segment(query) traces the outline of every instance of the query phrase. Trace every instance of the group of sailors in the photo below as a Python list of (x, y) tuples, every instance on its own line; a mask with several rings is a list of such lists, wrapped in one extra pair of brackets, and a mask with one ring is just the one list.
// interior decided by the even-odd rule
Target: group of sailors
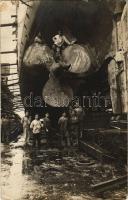
[[(61, 116), (59, 117), (58, 122), (58, 127), (56, 131), (59, 132), (58, 139), (59, 137), (59, 146), (64, 147), (74, 146), (78, 146), (79, 144), (79, 140), (82, 136), (83, 131), (84, 127), (84, 120), (85, 114), (83, 109), (77, 102), (74, 107), (70, 106), (68, 110), (68, 112), (63, 112)], [(22, 120), (23, 129), (23, 133), (25, 137), (25, 141), (27, 145), (32, 137), (33, 141), (33, 147), (34, 147), (38, 146), (40, 149), (41, 145), (41, 139), (43, 134), (45, 133), (46, 138), (47, 142), (47, 145), (50, 147), (52, 143), (54, 131), (53, 130), (52, 124), (49, 113), (46, 113), (44, 118), (39, 118), (39, 116), (37, 113), (32, 121), (32, 116), (29, 116), (29, 112), (26, 112), (25, 115)]]

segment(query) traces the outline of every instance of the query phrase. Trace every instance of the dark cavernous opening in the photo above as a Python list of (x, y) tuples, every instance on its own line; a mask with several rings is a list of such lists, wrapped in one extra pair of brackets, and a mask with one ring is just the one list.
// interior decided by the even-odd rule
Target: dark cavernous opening
[[(112, 31), (112, 16), (107, 3), (104, 1), (92, 0), (88, 2), (83, 0), (50, 0), (42, 1), (34, 20), (30, 33), (30, 38), (28, 42), (26, 48), (33, 42), (35, 37), (40, 33), (42, 38), (48, 45), (51, 49), (53, 43), (52, 38), (60, 30), (65, 34), (66, 34), (77, 39), (77, 44), (87, 45), (95, 51), (95, 55), (98, 60), (99, 65), (98, 67), (98, 71), (89, 76), (84, 78), (79, 86), (78, 91), (76, 94), (81, 96), (85, 95), (89, 95), (95, 92), (100, 92), (104, 94), (109, 94), (109, 88), (107, 78), (107, 67), (104, 61), (106, 56), (109, 51), (111, 43)], [(42, 70), (37, 67), (36, 66), (36, 70), (30, 71), (24, 70), (24, 74), (23, 79), (24, 85), (21, 90), (22, 90), (22, 94), (29, 95), (30, 92), (33, 91), (34, 95), (42, 96), (42, 89), (49, 77), (49, 74), (47, 70)], [(42, 109), (36, 108), (34, 112), (42, 112)]]
[[(37, 13), (37, 15), (34, 23), (32, 28), (31, 35), (34, 38), (36, 34), (41, 31), (42, 36), (45, 40), (47, 44), (52, 45), (52, 37), (56, 34), (57, 34), (59, 30), (63, 31), (63, 33), (66, 33), (71, 35), (77, 39), (78, 43), (83, 44), (87, 44), (88, 42), (91, 46), (95, 46), (98, 51), (98, 45), (97, 43), (102, 41), (104, 43), (109, 34), (111, 37), (112, 23), (112, 16), (105, 1), (103, 1), (93, 0), (88, 2), (83, 0), (59, 0), (47, 0), (49, 1), (44, 0), (41, 4)], [(111, 40), (109, 40), (107, 45), (110, 45)]]

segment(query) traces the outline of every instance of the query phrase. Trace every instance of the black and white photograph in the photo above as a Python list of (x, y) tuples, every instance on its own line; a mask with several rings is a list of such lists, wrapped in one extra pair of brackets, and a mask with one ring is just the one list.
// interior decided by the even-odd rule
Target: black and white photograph
[(0, 200), (128, 200), (127, 191), (127, 137), (128, 123), (127, 119), (128, 107), (128, 0), (0, 0), (0, 60), (1, 82), (1, 132), (1, 141), (0, 145), (1, 155), (0, 161), (1, 165), (0, 192)]

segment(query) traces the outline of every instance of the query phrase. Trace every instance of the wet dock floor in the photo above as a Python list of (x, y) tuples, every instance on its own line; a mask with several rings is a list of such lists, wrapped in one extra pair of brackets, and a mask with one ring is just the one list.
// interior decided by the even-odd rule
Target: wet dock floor
[(2, 199), (5, 200), (99, 200), (103, 199), (112, 200), (121, 200), (126, 199), (126, 193), (125, 188), (120, 190), (111, 192), (107, 192), (103, 197), (98, 197), (93, 194), (90, 189), (90, 185), (110, 179), (114, 176), (118, 176), (120, 172), (123, 175), (123, 171), (118, 172), (108, 165), (102, 164), (82, 152), (78, 151), (78, 149), (70, 149), (60, 150), (56, 148), (49, 149), (47, 148), (36, 149), (32, 149), (32, 147), (25, 147), (24, 142), (24, 138), (20, 137), (17, 143), (12, 143), (9, 145), (2, 145), (1, 162), (1, 171)]

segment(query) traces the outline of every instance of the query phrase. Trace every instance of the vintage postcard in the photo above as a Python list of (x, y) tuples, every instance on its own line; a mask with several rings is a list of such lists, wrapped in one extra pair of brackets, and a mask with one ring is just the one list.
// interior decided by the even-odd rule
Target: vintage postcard
[(1, 105), (1, 188), (0, 192), (1, 200), (117, 200), (127, 200), (127, 126), (128, 98), (128, 0), (0, 0), (0, 33)]

